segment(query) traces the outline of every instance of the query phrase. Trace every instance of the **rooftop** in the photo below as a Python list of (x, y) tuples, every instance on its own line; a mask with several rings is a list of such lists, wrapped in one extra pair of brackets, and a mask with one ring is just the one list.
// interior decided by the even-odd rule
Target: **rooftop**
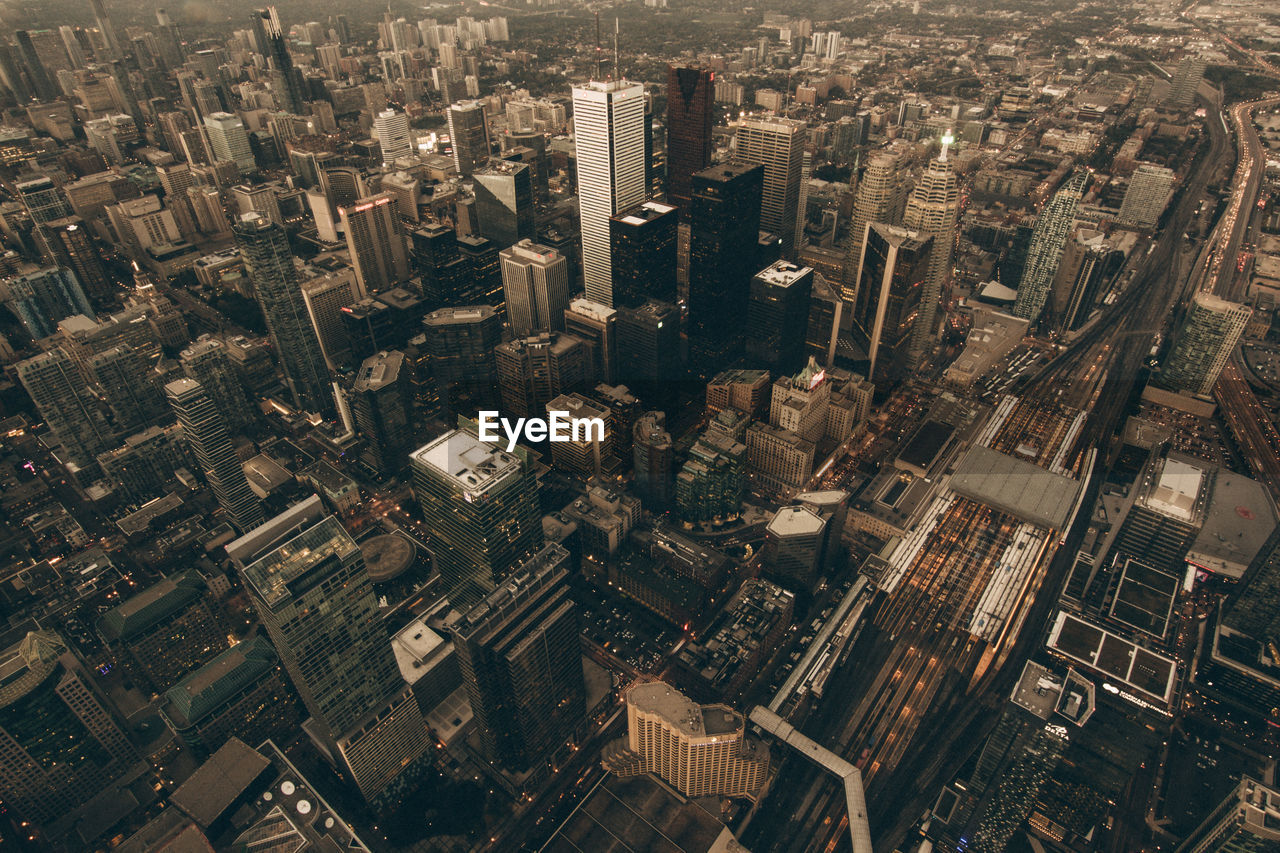
[(125, 640), (144, 631), (203, 596), (206, 590), (204, 582), (196, 570), (192, 569), (164, 578), (105, 614), (100, 621), (100, 629), (108, 641)]
[(469, 492), (482, 491), (523, 470), (523, 463), (518, 456), (503, 451), (495, 445), (487, 444), (471, 433), (463, 430), (452, 430), (410, 454), (413, 465), (432, 471), (451, 481), (456, 486)]
[(345, 559), (358, 552), (358, 546), (337, 520), (327, 515), (322, 521), (295, 535), (243, 569), (245, 579), (254, 587), (260, 598), (269, 605), (274, 605), (289, 595), (288, 584), (332, 558)]
[(980, 445), (971, 449), (958, 464), (950, 484), (951, 489), (957, 493), (1036, 525), (1062, 531), (1070, 516), (1081, 485), (1077, 481)]
[(783, 287), (789, 287), (812, 273), (812, 268), (800, 265), (783, 260), (779, 260), (758, 273), (755, 277), (767, 283)]
[(1214, 479), (1213, 490), (1201, 529), (1187, 555), (1187, 560), (1197, 566), (1230, 578), (1241, 577), (1276, 526), (1276, 517), (1270, 497), (1258, 482), (1221, 467)]
[(426, 625), (422, 619), (415, 619), (410, 622), (392, 638), (392, 649), (402, 676), (407, 684), (412, 685), (434, 666), (435, 662), (443, 658), (452, 646), (449, 642)]
[(776, 536), (783, 537), (809, 535), (815, 535), (821, 532), (825, 525), (825, 521), (809, 508), (804, 506), (788, 506), (780, 509), (767, 526), (767, 531)]

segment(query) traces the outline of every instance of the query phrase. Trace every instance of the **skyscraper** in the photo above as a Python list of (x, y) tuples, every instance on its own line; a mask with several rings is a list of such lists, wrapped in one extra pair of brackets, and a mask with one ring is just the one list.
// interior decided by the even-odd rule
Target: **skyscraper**
[(739, 322), (745, 311), (751, 276), (757, 271), (754, 262), (759, 240), (759, 217), (764, 169), (757, 165), (731, 163), (714, 166), (693, 175), (690, 215), (689, 314), (691, 342), (698, 353), (699, 370), (705, 374), (715, 372), (741, 342)]
[(96, 24), (106, 42), (109, 58), (118, 61), (124, 58), (122, 50), (110, 18), (106, 10), (103, 0), (90, 0), (91, 8), (94, 14)]
[(1050, 309), (1059, 328), (1064, 331), (1073, 331), (1081, 327), (1089, 318), (1110, 265), (1110, 259), (1116, 254), (1102, 233), (1091, 229), (1077, 228), (1068, 241), (1054, 281), (1050, 301)]
[(784, 261), (779, 261), (755, 275), (751, 280), (744, 331), (748, 358), (754, 366), (768, 367), (774, 373), (791, 374), (803, 367), (806, 360), (804, 350), (814, 272), (811, 268)]
[(284, 372), (285, 380), (296, 405), (316, 411), (331, 412), (334, 406), (324, 356), (314, 329), (310, 322), (300, 288), (298, 274), (284, 228), (255, 213), (242, 215), (234, 227), (235, 237), (260, 306), (278, 359)]
[(525, 337), (540, 331), (564, 330), (565, 326), (565, 309), (569, 307), (570, 291), (567, 260), (555, 250), (525, 239), (499, 253), (508, 322), (515, 337)]
[(472, 175), (476, 215), (481, 234), (494, 242), (499, 249), (503, 249), (521, 240), (534, 238), (536, 230), (532, 169), (526, 164), (493, 158), (484, 166), (477, 169)]
[(112, 447), (114, 437), (100, 409), (84, 387), (84, 383), (74, 364), (62, 348), (56, 348), (17, 364), (17, 375), (51, 432), (55, 443), (60, 447), (58, 458), (75, 470), (94, 465), (97, 454)]
[(101, 259), (101, 254), (83, 220), (78, 215), (47, 222), (38, 232), (44, 248), (57, 264), (73, 271), (86, 294), (97, 300), (109, 301), (116, 286), (108, 276)]
[(152, 380), (149, 362), (127, 344), (123, 343), (90, 356), (85, 363), (87, 374), (98, 387), (113, 416), (113, 427), (118, 435), (127, 436), (154, 425), (170, 422), (169, 411), (157, 386)]
[(488, 164), (491, 150), (485, 107), (480, 101), (470, 100), (453, 103), (446, 109), (447, 125), (456, 169), (460, 176), (470, 176), (476, 169)]
[(679, 208), (682, 216), (687, 216), (692, 191), (691, 184), (693, 174), (710, 166), (713, 148), (712, 127), (713, 122), (715, 74), (709, 68), (689, 65), (671, 65), (668, 69), (667, 98), (667, 170), (666, 193), (668, 200)]
[(411, 453), (414, 491), (429, 532), (428, 542), (436, 559), (436, 568), (455, 607), (467, 607), (494, 590), (504, 577), (541, 547), (543, 538), (535, 472), (524, 450), (517, 446), (510, 454), (494, 444), (482, 443), (472, 431), (452, 430)]
[(32, 338), (36, 340), (55, 334), (59, 321), (76, 314), (92, 316), (94, 312), (73, 270), (59, 267), (51, 267), (3, 279), (8, 292), (4, 301)]
[(1175, 107), (1189, 107), (1193, 103), (1200, 84), (1203, 79), (1208, 63), (1204, 57), (1199, 55), (1185, 57), (1180, 61), (1170, 87), (1168, 102)]
[(287, 112), (297, 115), (305, 115), (306, 87), (300, 70), (294, 66), (288, 47), (288, 42), (276, 7), (271, 6), (255, 11), (255, 36), (264, 36), (266, 44), (258, 44), (275, 74), (275, 82), (281, 105)]
[(677, 264), (677, 237), (679, 210), (674, 206), (654, 201), (646, 201), (614, 215), (609, 221), (614, 307), (639, 305), (651, 298), (674, 303), (677, 298), (676, 268)]
[(205, 479), (218, 502), (239, 530), (247, 531), (263, 521), (262, 505), (251, 490), (227, 429), (226, 421), (208, 392), (196, 381), (184, 377), (166, 384), (165, 392)]
[(639, 306), (618, 308), (616, 326), (617, 350), (617, 381), (644, 390), (644, 399), (650, 400), (675, 391), (670, 385), (680, 379), (683, 373), (680, 334), (680, 309), (672, 303), (651, 299)]
[(545, 411), (547, 403), (564, 393), (587, 385), (594, 376), (589, 351), (583, 341), (572, 335), (553, 332), (542, 333), (502, 343), (494, 350), (504, 415), (515, 417), (539, 416)]
[(469, 413), (478, 408), (481, 401), (495, 402), (493, 393), (496, 383), (494, 348), (502, 341), (503, 323), (496, 310), (486, 304), (462, 307), (438, 309), (425, 317), (423, 323), (427, 333), (426, 343), (430, 353), (432, 370), (442, 404), (447, 413)]
[(587, 298), (610, 307), (614, 305), (609, 219), (617, 213), (643, 201), (646, 197), (644, 139), (644, 92), (641, 84), (618, 80), (603, 82), (593, 81), (573, 88), (574, 129), (585, 289)]
[(564, 315), (566, 331), (582, 340), (588, 351), (593, 375), (597, 380), (608, 383), (616, 382), (619, 365), (617, 329), (618, 311), (587, 299), (578, 298), (572, 300)]
[(736, 158), (746, 163), (761, 164), (764, 168), (760, 228), (781, 238), (783, 257), (792, 257), (795, 249), (795, 224), (797, 219), (802, 171), (803, 148), (807, 140), (808, 123), (792, 119), (771, 117), (745, 119), (738, 128), (736, 139)]
[(0, 696), (0, 733), (7, 746), (0, 754), (0, 784), (6, 792), (6, 801), (22, 819), (48, 825), (90, 801), (127, 773), (139, 759), (133, 747), (95, 688), (91, 679), (58, 635), (45, 631), (32, 631), (0, 655), (0, 666), (6, 675), (6, 688)]
[(233, 433), (254, 421), (254, 415), (224, 344), (216, 338), (202, 337), (181, 352), (179, 358), (185, 376), (199, 383), (226, 419), (228, 430)]
[(1209, 815), (1199, 827), (1177, 847), (1175, 853), (1262, 853), (1280, 848), (1280, 791), (1245, 775), (1239, 783)]
[(1144, 229), (1152, 229), (1156, 227), (1172, 195), (1176, 177), (1172, 169), (1149, 163), (1141, 163), (1132, 174), (1116, 219), (1117, 223)]
[(334, 517), (325, 513), (318, 496), (312, 496), (227, 545), (227, 553), (237, 568), (285, 668), (314, 720), (317, 735), (327, 743), (336, 759), (367, 800), (374, 800), (430, 748), (430, 740), (414, 695), (399, 672), (360, 548)]
[(367, 464), (384, 475), (389, 475), (406, 467), (414, 433), (414, 424), (411, 416), (410, 379), (404, 353), (397, 351), (383, 351), (364, 359), (352, 387), (351, 403), (358, 432), (366, 443), (361, 457)]
[(1252, 308), (1246, 305), (1230, 302), (1204, 291), (1195, 294), (1172, 338), (1171, 348), (1155, 379), (1156, 384), (1172, 391), (1197, 395), (1209, 395), (1252, 315)]
[(415, 153), (407, 114), (388, 108), (377, 113), (374, 118), (374, 135), (379, 141), (384, 165), (393, 163), (397, 158)]
[(360, 289), (367, 293), (374, 293), (391, 288), (409, 278), (408, 250), (396, 200), (391, 193), (384, 192), (373, 196), (356, 200), (352, 205), (339, 208), (340, 217), (344, 227), (347, 245)]
[(867, 227), (872, 222), (894, 224), (903, 190), (903, 168), (899, 152), (891, 149), (872, 154), (857, 186), (849, 231), (848, 249), (842, 273), (841, 291), (844, 299), (850, 303), (856, 299), (860, 263)]
[(673, 497), (674, 471), (674, 447), (671, 436), (666, 430), (664, 413), (655, 411), (646, 413), (636, 421), (633, 430), (633, 486), (638, 495), (651, 507), (662, 508), (669, 505)]
[(480, 733), (485, 758), (511, 771), (534, 771), (534, 779), (545, 775), (547, 766), (585, 720), (586, 702), (578, 613), (568, 594), (569, 553), (560, 545), (552, 542), (521, 564), (511, 577), (496, 588), (450, 626), (466, 690)]
[(205, 135), (209, 142), (210, 153), (214, 161), (234, 161), (241, 174), (253, 173), (257, 167), (243, 122), (238, 116), (225, 112), (214, 112), (204, 117)]
[(72, 215), (72, 211), (63, 193), (53, 181), (46, 177), (39, 177), (18, 182), (14, 185), (21, 200), (27, 209), (33, 222), (37, 224), (44, 224), (63, 219)]
[(854, 336), (867, 353), (869, 359), (868, 378), (880, 385), (900, 377), (908, 366), (907, 350), (918, 315), (921, 292), (928, 273), (931, 237), (883, 223), (870, 223), (859, 264), (861, 272), (853, 314)]
[(908, 198), (903, 217), (903, 227), (932, 238), (928, 269), (920, 295), (919, 315), (914, 325), (908, 353), (909, 364), (916, 367), (929, 355), (935, 335), (938, 309), (943, 288), (950, 275), (960, 195), (957, 178), (948, 157), (948, 150), (953, 139), (949, 133), (942, 138), (942, 151), (938, 158), (929, 162), (916, 186)]
[(1072, 175), (1054, 195), (1040, 212), (1032, 235), (1027, 258), (1017, 290), (1017, 295), (1012, 312), (1015, 316), (1028, 319), (1034, 324), (1043, 310), (1060, 261), (1065, 243), (1070, 234), (1078, 206), (1088, 182), (1088, 172), (1080, 171)]

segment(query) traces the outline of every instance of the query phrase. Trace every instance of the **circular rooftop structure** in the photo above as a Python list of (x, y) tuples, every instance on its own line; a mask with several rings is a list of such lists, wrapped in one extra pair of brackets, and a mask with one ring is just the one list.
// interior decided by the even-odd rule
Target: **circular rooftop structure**
[(407, 538), (393, 534), (383, 534), (365, 540), (360, 546), (371, 580), (375, 583), (387, 582), (401, 576), (412, 564), (416, 554), (416, 548)]

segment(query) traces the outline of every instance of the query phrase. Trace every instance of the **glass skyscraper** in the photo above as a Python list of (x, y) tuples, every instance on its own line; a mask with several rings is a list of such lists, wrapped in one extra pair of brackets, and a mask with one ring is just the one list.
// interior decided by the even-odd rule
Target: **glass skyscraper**
[(1026, 264), (1023, 270), (1012, 313), (1016, 316), (1035, 322), (1043, 311), (1068, 238), (1070, 234), (1078, 206), (1088, 182), (1088, 173), (1081, 171), (1072, 175), (1054, 195), (1041, 211), (1032, 234)]

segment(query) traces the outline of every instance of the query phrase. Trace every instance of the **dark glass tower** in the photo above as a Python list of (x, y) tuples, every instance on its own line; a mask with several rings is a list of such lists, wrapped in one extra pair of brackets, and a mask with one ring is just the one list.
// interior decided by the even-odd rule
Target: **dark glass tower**
[(704, 67), (681, 65), (671, 65), (668, 72), (667, 97), (667, 198), (687, 216), (692, 194), (692, 175), (710, 166), (713, 147), (712, 132), (714, 101), (714, 72)]
[(546, 764), (570, 740), (585, 718), (586, 704), (578, 613), (568, 595), (569, 552), (554, 542), (545, 547), (451, 627), (464, 682), (480, 732), (483, 750), (490, 761), (514, 771), (545, 769)]
[(278, 76), (279, 83), (278, 90), (283, 102), (279, 105), (294, 115), (305, 115), (306, 87), (300, 70), (294, 67), (287, 40), (276, 8), (272, 6), (254, 12), (253, 30), (256, 38), (262, 39), (266, 44), (260, 42), (259, 47)]
[(283, 227), (256, 213), (246, 213), (234, 226), (235, 237), (260, 306), (277, 356), (283, 369), (286, 382), (298, 407), (329, 413), (334, 409), (327, 368), (320, 342), (308, 314), (287, 237)]
[(863, 247), (853, 320), (855, 338), (867, 353), (869, 361), (868, 377), (879, 386), (899, 379), (907, 365), (909, 344), (918, 312), (922, 289), (927, 274), (931, 240), (915, 232), (882, 223), (871, 223)]
[(353, 407), (357, 428), (366, 445), (361, 458), (380, 473), (391, 474), (407, 466), (413, 435), (413, 425), (410, 413), (410, 384), (404, 353), (396, 351), (382, 351), (364, 360), (352, 388)]
[(746, 350), (752, 366), (767, 367), (775, 374), (793, 374), (804, 366), (806, 337), (810, 298), (814, 275), (813, 269), (785, 261), (778, 261), (755, 275), (751, 280), (746, 322)]
[(610, 218), (610, 232), (614, 307), (635, 307), (651, 298), (674, 303), (677, 297), (677, 283), (676, 278), (678, 211), (674, 206), (647, 200)]

